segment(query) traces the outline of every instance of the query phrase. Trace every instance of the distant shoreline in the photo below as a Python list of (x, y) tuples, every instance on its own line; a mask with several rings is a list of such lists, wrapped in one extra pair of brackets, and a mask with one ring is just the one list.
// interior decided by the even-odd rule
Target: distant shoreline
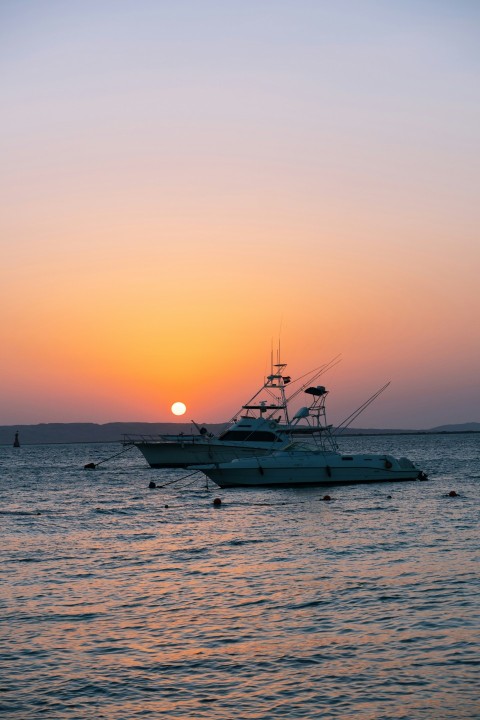
[[(32, 425), (22, 425), (0, 426), (0, 446), (13, 446), (15, 432), (19, 432), (20, 446), (41, 445), (88, 444), (121, 444), (123, 435), (136, 435), (150, 437), (166, 434), (192, 433), (192, 425), (188, 423), (107, 423), (102, 425), (93, 423), (52, 423)], [(463, 424), (433, 428), (429, 430), (381, 429), (374, 428), (358, 429), (353, 428), (348, 431), (338, 434), (338, 438), (355, 437), (380, 437), (418, 435), (457, 435), (480, 434), (480, 423)], [(209, 424), (205, 424), (212, 433), (217, 434), (225, 428), (226, 424)]]
[(375, 430), (373, 431), (364, 432), (360, 431), (347, 433), (343, 434), (343, 437), (364, 436), (388, 436), (411, 435), (440, 435), (469, 434), (479, 434), (480, 430), (444, 430), (440, 431), (434, 430), (433, 431), (427, 430), (397, 431), (399, 432), (389, 431)]

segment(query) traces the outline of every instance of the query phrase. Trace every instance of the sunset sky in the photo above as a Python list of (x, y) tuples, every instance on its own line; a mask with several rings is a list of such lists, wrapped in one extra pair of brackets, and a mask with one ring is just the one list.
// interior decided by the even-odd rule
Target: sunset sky
[(473, 0), (189, 0), (3, 0), (0, 6), (1, 133), (0, 208), (0, 425), (46, 422), (173, 421), (172, 402), (187, 404), (186, 418), (208, 423), (226, 421), (262, 382), (279, 338), (290, 375), (297, 376), (341, 353), (342, 361), (321, 380), (329, 389), (329, 421), (340, 422), (389, 379), (392, 386), (357, 422), (358, 426), (421, 428), (480, 420), (480, 3)]

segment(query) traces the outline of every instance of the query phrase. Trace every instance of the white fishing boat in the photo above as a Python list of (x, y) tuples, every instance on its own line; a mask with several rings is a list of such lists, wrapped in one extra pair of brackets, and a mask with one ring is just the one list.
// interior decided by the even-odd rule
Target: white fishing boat
[(343, 455), (339, 452), (308, 448), (294, 443), (288, 447), (265, 457), (253, 457), (234, 460), (228, 463), (219, 463), (194, 467), (201, 471), (222, 488), (249, 486), (284, 486), (333, 485), (357, 483), (402, 481), (419, 479), (422, 474), (420, 470), (413, 462), (403, 457), (398, 459), (389, 454), (380, 455), (366, 454)]
[[(315, 445), (294, 441), (287, 446), (264, 457), (257, 456), (204, 465), (198, 464), (194, 468), (201, 471), (222, 488), (249, 486), (283, 486), (334, 485), (358, 483), (403, 481), (422, 479), (426, 479), (426, 475), (411, 461), (406, 457), (397, 458), (389, 454), (344, 454), (340, 452), (332, 426), (326, 424), (325, 402), (328, 392), (322, 387), (312, 387), (304, 391), (314, 397), (311, 407), (302, 409), (303, 417), (314, 417), (318, 432), (314, 435)], [(346, 420), (354, 420), (386, 387), (388, 383)], [(340, 428), (348, 426), (343, 423)]]
[(194, 465), (212, 463), (225, 463), (235, 459), (268, 455), (277, 450), (287, 447), (291, 442), (293, 436), (312, 436), (322, 430), (315, 422), (315, 415), (309, 408), (302, 408), (291, 417), (291, 401), (296, 396), (324, 372), (339, 361), (335, 357), (331, 362), (312, 371), (308, 375), (307, 381), (303, 383), (287, 397), (287, 387), (291, 387), (303, 380), (306, 376), (293, 380), (285, 373), (287, 367), (285, 363), (272, 364), (272, 369), (258, 392), (242, 407), (240, 412), (220, 435), (214, 436), (205, 429), (197, 427), (198, 434), (187, 434), (148, 436), (124, 436), (123, 445), (135, 445), (144, 456), (149, 465), (154, 468), (184, 468)]

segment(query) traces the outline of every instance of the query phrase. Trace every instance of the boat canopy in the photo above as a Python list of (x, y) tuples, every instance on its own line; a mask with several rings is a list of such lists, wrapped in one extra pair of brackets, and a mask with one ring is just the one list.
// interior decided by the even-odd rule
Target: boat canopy
[(304, 392), (315, 396), (321, 396), (327, 393), (326, 387), (322, 386), (317, 386), (315, 387), (311, 387), (307, 388)]

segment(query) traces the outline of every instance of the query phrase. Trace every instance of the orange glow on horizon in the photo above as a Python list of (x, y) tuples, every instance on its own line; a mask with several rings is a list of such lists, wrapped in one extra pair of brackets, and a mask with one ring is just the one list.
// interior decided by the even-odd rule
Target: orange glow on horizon
[[(66, 421), (171, 421), (171, 405), (181, 396), (189, 403), (185, 418), (214, 423), (228, 420), (260, 386), (279, 336), (288, 372), (295, 377), (341, 353), (343, 362), (324, 378), (331, 391), (330, 419), (340, 419), (389, 379), (393, 386), (369, 412), (368, 422), (407, 427), (479, 420), (478, 360), (480, 356), (478, 269), (480, 265), (477, 145), (479, 102), (472, 64), (478, 46), (475, 28), (463, 6), (452, 11), (462, 29), (457, 35), (442, 15), (434, 25), (422, 9), (352, 10), (351, 24), (333, 4), (328, 14), (331, 31), (328, 42), (320, 31), (323, 9), (315, 3), (280, 11), (274, 25), (252, 4), (235, 33), (223, 10), (184, 43), (184, 31), (197, 26), (189, 10), (163, 13), (164, 42), (152, 44), (144, 15), (117, 8), (118, 36), (95, 3), (79, 12), (69, 3), (46, 11), (40, 24), (34, 6), (10, 4), (8, 37), (1, 50), (11, 71), (4, 77), (1, 238), (1, 424)], [(133, 51), (126, 54), (119, 39), (125, 32)], [(221, 48), (222, 63), (212, 62), (214, 48)], [(90, 63), (82, 63), (82, 47), (89, 49)], [(457, 388), (445, 403), (446, 386)]]

